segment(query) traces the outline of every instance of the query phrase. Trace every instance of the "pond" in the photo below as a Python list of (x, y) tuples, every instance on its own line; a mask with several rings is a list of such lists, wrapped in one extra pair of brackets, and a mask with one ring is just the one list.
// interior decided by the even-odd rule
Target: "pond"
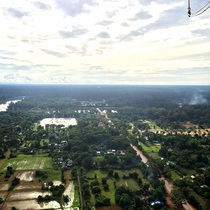
[(46, 118), (40, 121), (40, 125), (44, 127), (44, 129), (47, 124), (50, 125), (54, 124), (55, 125), (64, 125), (62, 126), (67, 127), (71, 125), (77, 125), (77, 120), (74, 118)]

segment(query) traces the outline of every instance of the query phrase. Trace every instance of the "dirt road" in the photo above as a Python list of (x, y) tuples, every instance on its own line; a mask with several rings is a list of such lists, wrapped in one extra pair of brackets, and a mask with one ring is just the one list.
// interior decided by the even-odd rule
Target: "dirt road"
[[(148, 162), (148, 158), (135, 146), (131, 144), (129, 145), (136, 151), (137, 155), (139, 155), (141, 158), (143, 163), (146, 164)], [(163, 180), (165, 184), (165, 188), (167, 193), (168, 193), (169, 196), (173, 188), (172, 184), (168, 182), (166, 178), (162, 176), (160, 179), (161, 180)], [(187, 201), (182, 205), (185, 210), (195, 210), (197, 209), (193, 208)], [(174, 206), (174, 205), (170, 199), (170, 197), (168, 197), (168, 198), (170, 202), (172, 207)]]
[(183, 208), (186, 210), (197, 210), (193, 207), (186, 201), (186, 202), (187, 203), (183, 204)]
[(148, 162), (148, 158), (135, 146), (131, 144), (129, 145), (136, 151), (137, 155), (141, 157), (141, 161), (145, 164)]

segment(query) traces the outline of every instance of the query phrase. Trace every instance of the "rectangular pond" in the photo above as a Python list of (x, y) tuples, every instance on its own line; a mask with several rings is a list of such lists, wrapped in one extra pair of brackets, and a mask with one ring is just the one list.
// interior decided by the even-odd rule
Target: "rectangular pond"
[(62, 126), (67, 127), (71, 125), (77, 125), (77, 120), (74, 118), (46, 118), (40, 121), (40, 125), (44, 127), (45, 128), (47, 124), (51, 125), (55, 124), (53, 125), (64, 125)]

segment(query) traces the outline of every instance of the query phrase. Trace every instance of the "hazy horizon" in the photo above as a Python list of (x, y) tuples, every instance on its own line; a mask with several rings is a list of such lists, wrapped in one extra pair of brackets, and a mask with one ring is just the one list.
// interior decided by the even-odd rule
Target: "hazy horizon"
[(114, 83), (110, 84), (100, 83), (0, 83), (0, 86), (143, 86), (161, 86), (159, 87), (163, 86), (180, 87), (189, 87), (209, 87), (210, 85), (210, 84), (204, 85), (206, 84), (120, 84)]

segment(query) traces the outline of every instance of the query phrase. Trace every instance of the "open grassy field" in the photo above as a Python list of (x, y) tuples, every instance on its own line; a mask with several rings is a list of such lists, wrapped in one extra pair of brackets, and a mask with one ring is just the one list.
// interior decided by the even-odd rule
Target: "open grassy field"
[(49, 170), (45, 170), (47, 171), (48, 177), (46, 181), (48, 181), (59, 180), (57, 181), (61, 180), (61, 170), (57, 170), (47, 169)]
[(173, 180), (179, 180), (181, 178), (179, 174), (175, 173), (177, 172), (173, 170), (170, 170), (171, 174), (172, 181)]
[(116, 184), (119, 188), (120, 186), (135, 190), (138, 190), (139, 188), (139, 187), (136, 182), (135, 180), (129, 178), (127, 179), (121, 179), (117, 181), (116, 180)]
[(6, 170), (8, 166), (12, 166), (13, 169), (18, 170), (35, 170), (48, 169), (52, 169), (52, 165), (50, 157), (47, 157), (46, 154), (30, 155), (25, 155), (21, 154), (16, 157), (17, 158), (4, 159), (0, 161), (0, 171), (4, 171)]
[(160, 155), (159, 157), (158, 153), (154, 153), (152, 152), (148, 154), (150, 155), (149, 156), (154, 159), (160, 159)]
[(101, 179), (105, 177), (107, 177), (107, 172), (106, 171), (98, 170), (90, 170), (90, 172), (89, 170), (87, 174), (88, 178), (94, 178), (95, 174), (96, 174), (97, 179)]
[[(102, 192), (100, 193), (103, 195), (109, 198), (110, 198), (111, 205), (115, 205), (115, 199), (114, 195), (115, 189), (114, 183), (115, 179), (111, 178), (108, 178), (107, 181), (107, 182), (109, 186), (109, 190), (104, 192), (103, 187), (101, 183), (102, 178), (103, 178), (107, 177), (107, 172), (99, 170), (92, 170), (88, 172), (88, 176), (89, 178), (93, 178), (95, 175), (96, 173), (97, 180), (98, 180), (100, 184), (99, 186)], [(91, 192), (91, 197), (90, 202), (91, 200), (92, 205), (95, 205), (95, 199), (93, 194)], [(90, 182), (92, 181), (91, 179)]]
[[(103, 191), (103, 186), (101, 183), (101, 179), (107, 177), (107, 173), (106, 171), (96, 170), (92, 170), (88, 172), (87, 176), (92, 179), (88, 182), (90, 183), (92, 182), (95, 175), (96, 174), (97, 179), (99, 182), (100, 183), (99, 186), (102, 192), (100, 193), (103, 195), (109, 198), (110, 198), (111, 205), (115, 205), (115, 196), (114, 194), (115, 190), (115, 186), (118, 187), (123, 186), (129, 188), (133, 190), (138, 190), (139, 188), (138, 184), (137, 183), (134, 179), (130, 178), (123, 179), (123, 177), (124, 175), (128, 177), (130, 173), (136, 172), (140, 175), (138, 177), (142, 179), (143, 183), (145, 183), (148, 181), (143, 179), (143, 175), (141, 171), (139, 169), (133, 168), (135, 169), (127, 170), (114, 170), (114, 172), (117, 172), (119, 176), (119, 179), (111, 178), (113, 177), (107, 178), (107, 182), (109, 186), (109, 190), (105, 191), (104, 189)], [(94, 206), (95, 198), (94, 200), (94, 196), (91, 192), (91, 202)]]
[(143, 175), (140, 169), (134, 168), (130, 170), (113, 170), (118, 173), (120, 178), (123, 178), (123, 175), (128, 176), (129, 176), (129, 174), (134, 172), (138, 173), (139, 177), (138, 175), (139, 178), (143, 178)]
[(150, 128), (151, 129), (156, 130), (160, 130), (162, 129), (158, 126), (157, 126), (155, 122), (149, 121), (147, 122)]
[(162, 146), (155, 145), (147, 146), (141, 142), (139, 142), (139, 144), (145, 152), (149, 153), (154, 152), (154, 153), (158, 153), (161, 147)]
[(33, 130), (33, 131), (37, 131), (38, 126), (39, 124), (38, 123), (34, 123)]
[(115, 205), (115, 198), (114, 194), (115, 190), (114, 181), (113, 179), (108, 179), (107, 182), (109, 186), (109, 191), (102, 191), (102, 195), (103, 195), (110, 198), (111, 205)]

